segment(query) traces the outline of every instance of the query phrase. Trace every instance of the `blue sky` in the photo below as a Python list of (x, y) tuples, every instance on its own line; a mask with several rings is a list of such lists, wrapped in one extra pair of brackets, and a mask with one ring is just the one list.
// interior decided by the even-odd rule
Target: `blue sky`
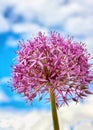
[[(63, 36), (67, 37), (68, 35), (73, 36), (74, 36), (74, 39), (79, 41), (86, 42), (88, 50), (92, 55), (92, 50), (93, 48), (92, 43), (93, 37), (92, 39), (93, 30), (92, 23), (93, 19), (92, 14), (92, 4), (91, 0), (90, 1), (90, 3), (86, 0), (86, 2), (81, 1), (83, 2), (78, 1), (78, 2), (71, 0), (55, 0), (50, 2), (49, 0), (48, 1), (44, 0), (34, 1), (32, 0), (27, 2), (24, 0), (21, 2), (15, 0), (11, 1), (7, 0), (1, 0), (0, 3), (1, 7), (0, 8), (0, 83), (1, 94), (2, 92), (5, 97), (1, 97), (0, 104), (0, 108), (5, 108), (10, 107), (19, 108), (19, 105), (22, 109), (26, 108), (26, 109), (30, 108), (31, 109), (30, 105), (25, 105), (25, 102), (22, 96), (15, 94), (15, 92), (12, 92), (7, 83), (11, 77), (11, 69), (12, 71), (11, 65), (13, 65), (15, 57), (16, 57), (16, 53), (15, 53), (18, 47), (19, 40), (23, 39), (25, 40), (29, 39), (35, 35), (40, 31), (45, 32), (46, 34), (50, 32), (51, 31), (55, 31), (60, 32)], [(37, 108), (39, 104), (40, 109), (42, 107), (41, 102), (37, 103), (37, 100), (35, 104), (36, 105), (32, 105)], [(6, 97), (6, 101), (2, 99)], [(46, 108), (48, 107), (45, 103)]]
[[(37, 98), (32, 104), (28, 105), (26, 103), (23, 97), (19, 95), (18, 95), (14, 92), (12, 92), (10, 87), (8, 87), (8, 83), (10, 78), (11, 78), (11, 74), (12, 68), (11, 70), (11, 65), (13, 65), (16, 55), (15, 51), (17, 50), (18, 46), (19, 40), (23, 39), (25, 40), (29, 39), (34, 36), (40, 31), (45, 32), (46, 34), (50, 32), (51, 31), (55, 31), (60, 32), (63, 36), (67, 37), (68, 35), (73, 36), (75, 40), (84, 42), (86, 45), (88, 50), (91, 54), (93, 57), (93, 4), (93, 0), (63, 0), (21, 0), (23, 1), (15, 0), (0, 0), (0, 110), (5, 109), (5, 110), (9, 109), (22, 110), (27, 110), (27, 111), (36, 109), (39, 110), (49, 110), (49, 104), (45, 104), (44, 101), (38, 102)], [(91, 85), (91, 89), (93, 90), (93, 85)], [(74, 129), (78, 130), (78, 128)], [(81, 130), (80, 127), (79, 130)]]

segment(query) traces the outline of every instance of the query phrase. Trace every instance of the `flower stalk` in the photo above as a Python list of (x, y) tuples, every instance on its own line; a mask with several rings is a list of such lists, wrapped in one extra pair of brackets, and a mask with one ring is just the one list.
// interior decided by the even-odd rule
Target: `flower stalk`
[(57, 113), (56, 104), (55, 97), (54, 92), (53, 94), (51, 87), (49, 90), (50, 98), (51, 108), (52, 112), (52, 116), (53, 122), (54, 130), (60, 130), (59, 125), (58, 117)]

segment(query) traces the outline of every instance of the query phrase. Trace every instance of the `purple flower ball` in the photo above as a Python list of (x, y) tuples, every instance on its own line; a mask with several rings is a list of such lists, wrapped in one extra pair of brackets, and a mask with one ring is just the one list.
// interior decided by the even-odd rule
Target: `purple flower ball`
[(87, 51), (83, 43), (74, 42), (72, 38), (65, 39), (65, 38), (60, 35), (60, 33), (55, 33), (53, 32), (48, 36), (39, 32), (37, 37), (34, 38), (24, 43), (22, 42), (21, 41), (20, 48), (17, 52), (17, 63), (13, 66), (12, 77), (12, 83), (13, 89), (17, 91), (17, 93), (23, 94), (27, 101), (31, 101), (38, 95), (40, 100), (41, 98), (43, 93), (49, 94), (49, 90), (51, 87), (53, 94), (54, 92), (57, 106), (61, 106), (63, 103), (68, 104), (69, 100), (72, 100), (76, 102), (91, 93), (89, 90), (89, 85), (92, 80), (93, 82), (93, 74), (90, 68), (91, 68), (92, 64), (89, 63), (90, 56)]

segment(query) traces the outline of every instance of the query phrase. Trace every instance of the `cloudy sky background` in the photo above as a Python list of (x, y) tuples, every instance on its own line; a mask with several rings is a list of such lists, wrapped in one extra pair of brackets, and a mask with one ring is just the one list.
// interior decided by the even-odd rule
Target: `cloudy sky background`
[[(0, 130), (28, 130), (32, 129), (33, 130), (45, 130), (49, 129), (52, 130), (52, 125), (51, 114), (49, 104), (45, 104), (44, 101), (38, 102), (37, 98), (32, 104), (27, 104), (24, 100), (22, 96), (18, 95), (14, 92), (8, 87), (8, 83), (11, 76), (11, 66), (14, 62), (16, 55), (15, 51), (17, 50), (19, 41), (21, 39), (27, 40), (36, 35), (40, 31), (47, 33), (51, 31), (55, 31), (60, 32), (63, 36), (67, 37), (69, 35), (74, 36), (74, 40), (83, 41), (86, 45), (88, 50), (93, 57), (93, 4), (93, 0), (21, 0), (23, 1), (15, 0), (0, 0)], [(93, 128), (93, 96), (89, 96), (83, 103), (77, 105), (72, 103), (69, 107), (64, 106), (59, 109), (59, 118), (61, 130), (92, 130)], [(93, 84), (90, 85), (92, 91)]]

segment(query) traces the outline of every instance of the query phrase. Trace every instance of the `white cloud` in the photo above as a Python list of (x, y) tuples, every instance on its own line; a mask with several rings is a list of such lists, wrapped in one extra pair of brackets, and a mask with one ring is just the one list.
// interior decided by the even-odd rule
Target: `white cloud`
[(88, 16), (82, 17), (84, 16), (81, 16), (77, 17), (71, 17), (67, 20), (69, 21), (66, 21), (65, 26), (66, 31), (71, 34), (76, 35), (84, 35), (89, 36), (87, 35), (92, 35), (93, 31), (93, 26), (92, 25), (93, 21), (93, 17), (92, 16)]
[(82, 6), (79, 6), (81, 5), (77, 3), (79, 2), (73, 2), (66, 5), (62, 5), (62, 1), (60, 5), (60, 1), (54, 0), (53, 1), (47, 0), (38, 0), (40, 1), (34, 0), (35, 1), (31, 0), (33, 1), (29, 1), (27, 2), (23, 1), (21, 5), (21, 3), (17, 3), (17, 4), (14, 11), (16, 15), (19, 14), (21, 14), (26, 20), (31, 21), (35, 16), (36, 18), (37, 19), (46, 26), (48, 27), (49, 26), (57, 25), (61, 24), (60, 25), (71, 15), (75, 13), (80, 13), (82, 10)]
[(4, 77), (0, 79), (0, 84), (5, 84), (9, 82), (10, 81), (10, 77)]
[(86, 122), (81, 123), (76, 126), (74, 130), (84, 130), (82, 129), (87, 130), (92, 130), (93, 128), (93, 127), (92, 123), (88, 122), (84, 121)]
[(21, 23), (19, 24), (14, 24), (12, 27), (12, 31), (16, 33), (22, 33), (20, 34), (25, 33), (25, 34), (28, 33), (37, 33), (39, 31), (47, 32), (47, 29), (39, 26), (39, 25), (31, 23)]
[[(68, 34), (77, 38), (77, 36), (84, 36), (84, 38), (82, 38), (82, 41), (85, 42), (90, 53), (93, 55), (93, 47), (92, 43), (93, 39), (92, 37), (93, 31), (93, 25), (92, 27), (93, 21), (93, 15), (92, 17), (93, 11), (93, 1), (91, 0), (77, 0), (68, 0), (66, 4), (64, 4), (65, 0), (41, 0), (32, 0), (25, 2), (27, 1), (23, 0), (21, 3), (19, 0), (12, 0), (14, 1), (6, 0), (0, 0), (0, 33), (4, 32), (11, 31), (16, 34), (21, 34), (21, 36), (23, 39), (27, 39), (31, 38), (33, 34), (35, 34), (39, 31), (46, 32), (46, 33), (50, 31), (49, 28), (51, 26), (55, 28), (57, 26), (60, 28), (59, 31), (64, 34), (67, 35), (69, 35)], [(13, 17), (9, 20), (4, 17), (4, 11), (10, 7), (14, 9), (12, 11)], [(7, 40), (6, 45), (8, 46), (15, 47), (18, 43), (16, 40), (11, 37)], [(12, 18), (19, 16), (17, 15), (21, 15), (24, 19), (24, 21), (15, 23), (11, 22), (12, 20)], [(35, 22), (33, 21), (36, 20)], [(41, 26), (40, 24), (41, 22)]]
[[(82, 0), (78, 0), (78, 3), (83, 4), (81, 5), (87, 6), (88, 9), (88, 6), (91, 7), (93, 6), (93, 1), (91, 0), (85, 0), (87, 1), (84, 0), (80, 1)], [(72, 2), (77, 2), (77, 0), (69, 0)]]
[[(11, 112), (9, 113), (5, 112), (4, 117), (2, 113), (4, 112), (0, 112), (0, 118), (2, 119), (0, 123), (0, 128), (8, 128), (12, 127), (13, 129), (11, 130), (19, 130), (23, 129), (24, 130), (28, 130), (32, 128), (33, 128), (33, 130), (34, 130), (34, 127), (34, 126), (39, 129), (40, 128), (42, 129), (39, 130), (43, 130), (41, 127), (37, 127), (40, 125), (44, 128), (45, 124), (49, 125), (47, 124), (49, 124), (49, 119), (48, 117), (48, 121), (47, 123), (47, 118), (49, 115), (49, 114), (47, 115), (47, 112), (40, 112), (40, 115), (39, 112), (35, 111), (28, 113), (20, 113), (20, 114), (15, 112)], [(43, 117), (44, 120), (46, 120), (46, 123), (45, 121), (43, 122), (41, 122)], [(44, 123), (44, 127), (42, 124)], [(13, 114), (14, 113), (16, 114)]]
[(93, 37), (91, 36), (87, 37), (84, 39), (84, 41), (88, 50), (92, 57), (93, 57), (93, 44), (92, 46), (93, 42)]
[[(45, 130), (49, 129), (52, 130), (53, 128), (52, 126), (51, 111), (43, 111), (45, 110), (39, 111), (35, 110), (28, 112), (24, 111), (19, 113), (20, 112), (13, 111), (9, 111), (9, 109), (7, 113), (7, 111), (0, 111), (0, 129), (7, 129), (7, 130), (11, 128), (13, 130), (22, 130), (20, 129), (27, 130), (31, 129), (36, 130)], [(85, 103), (82, 104), (78, 103), (77, 105), (73, 103), (70, 104), (70, 106), (64, 106), (58, 110), (59, 121), (60, 123), (60, 128), (63, 130), (70, 130), (70, 126), (73, 126), (74, 128), (74, 130), (83, 130), (81, 129), (89, 130), (87, 129), (92, 130), (93, 128), (93, 123), (92, 125), (93, 119), (93, 96), (89, 96), (91, 97), (87, 97)]]
[[(48, 28), (49, 26), (62, 25), (63, 29), (64, 27), (64, 23), (67, 22), (68, 22), (69, 18), (74, 15), (75, 16), (77, 17), (77, 15), (81, 17), (82, 20), (82, 16), (86, 16), (86, 17), (91, 15), (91, 17), (93, 12), (92, 8), (93, 8), (92, 0), (86, 0), (86, 3), (85, 0), (80, 1), (74, 0), (67, 1), (67, 4), (64, 4), (65, 0), (59, 1), (61, 0), (51, 0), (53, 1), (47, 0), (32, 0), (25, 2), (25, 0), (24, 0), (21, 2), (17, 0), (10, 1), (8, 0), (1, 0), (0, 2), (2, 6), (1, 5), (2, 12), (3, 13), (6, 8), (9, 7), (13, 7), (13, 13), (15, 16), (20, 15), (22, 15), (26, 21), (32, 22), (30, 21), (34, 19), (38, 20), (44, 24)], [(38, 22), (35, 26), (36, 26), (35, 29), (38, 25)], [(17, 25), (12, 25), (16, 28)], [(76, 19), (73, 19), (73, 23), (75, 21)], [(17, 28), (18, 30), (19, 32), (18, 26)], [(3, 6), (4, 9), (2, 9)], [(72, 21), (70, 22), (69, 20), (70, 24)], [(80, 31), (79, 31), (80, 33), (82, 32)], [(91, 24), (92, 26), (92, 21)], [(78, 24), (77, 26), (79, 26)], [(20, 24), (19, 25), (20, 27)]]
[(9, 31), (10, 27), (8, 22), (6, 18), (5, 20), (5, 16), (4, 18), (3, 15), (0, 14), (0, 34), (1, 32), (5, 32)]
[(14, 47), (18, 45), (18, 41), (15, 39), (11, 37), (9, 37), (6, 43), (6, 45), (10, 47)]
[[(5, 102), (9, 102), (10, 100), (8, 96), (6, 95), (4, 91), (2, 91), (2, 87), (0, 87), (0, 103)], [(0, 79), (0, 86), (9, 82), (10, 81), (10, 77), (4, 77)]]
[(13, 97), (13, 101), (23, 102), (21, 101), (23, 100), (22, 96), (18, 95), (14, 95)]
[(3, 102), (8, 102), (9, 100), (9, 99), (1, 89), (0, 92), (0, 103)]
[[(51, 5), (50, 7), (47, 2), (47, 8), (43, 8), (45, 9), (41, 12), (44, 14), (39, 15), (40, 21), (43, 21), (41, 22), (45, 23), (45, 25), (51, 26), (55, 25), (53, 26), (58, 25), (60, 25), (61, 26), (62, 24), (62, 28), (64, 28), (64, 24), (70, 16), (74, 14), (75, 13), (76, 13), (80, 12), (82, 8), (80, 7), (78, 3), (71, 3), (67, 5), (57, 5), (55, 2), (54, 7), (51, 2), (50, 6)], [(43, 13), (44, 12), (46, 13)]]

